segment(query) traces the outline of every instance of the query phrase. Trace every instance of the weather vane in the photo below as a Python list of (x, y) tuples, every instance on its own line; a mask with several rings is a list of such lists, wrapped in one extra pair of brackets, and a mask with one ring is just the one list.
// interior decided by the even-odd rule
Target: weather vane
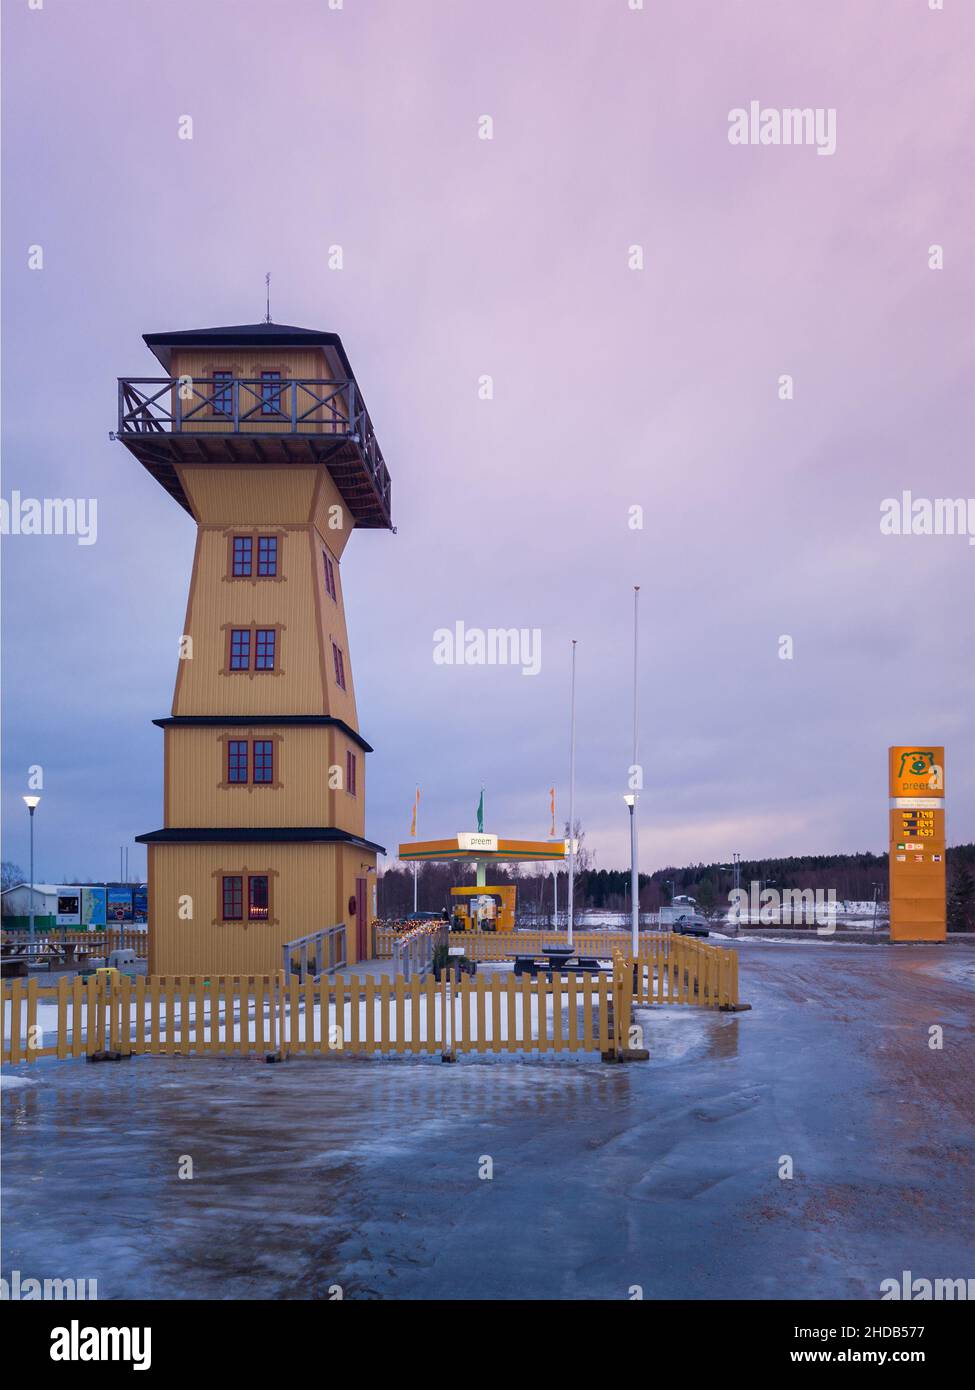
[(266, 292), (266, 311), (265, 322), (271, 323), (270, 306), (270, 285), (271, 275), (268, 271), (265, 276)]

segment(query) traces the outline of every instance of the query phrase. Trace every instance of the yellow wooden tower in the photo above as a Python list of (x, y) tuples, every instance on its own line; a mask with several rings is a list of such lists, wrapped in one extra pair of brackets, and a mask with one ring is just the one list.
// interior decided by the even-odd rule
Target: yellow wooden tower
[(341, 577), (343, 552), (354, 527), (391, 528), (390, 480), (358, 385), (338, 335), (269, 323), (145, 335), (166, 376), (120, 379), (118, 437), (197, 523), (196, 546), (171, 715), (155, 721), (164, 731), (164, 828), (136, 838), (148, 846), (150, 972), (162, 974), (267, 973), (281, 968), (285, 944), (328, 928), (345, 927), (326, 942), (326, 959), (356, 961), (368, 953), (368, 922), (373, 911), (377, 845), (365, 838), (365, 754), (372, 750), (359, 732)]

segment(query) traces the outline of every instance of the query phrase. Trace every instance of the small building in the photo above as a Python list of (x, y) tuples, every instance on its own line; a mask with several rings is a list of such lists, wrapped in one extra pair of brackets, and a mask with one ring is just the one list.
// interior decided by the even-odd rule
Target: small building
[[(0, 896), (0, 924), (3, 930), (14, 931), (29, 931), (31, 906), (31, 886), (27, 883), (21, 883), (4, 890)], [(59, 885), (35, 884), (33, 890), (33, 906), (35, 931), (55, 928), (58, 902)]]

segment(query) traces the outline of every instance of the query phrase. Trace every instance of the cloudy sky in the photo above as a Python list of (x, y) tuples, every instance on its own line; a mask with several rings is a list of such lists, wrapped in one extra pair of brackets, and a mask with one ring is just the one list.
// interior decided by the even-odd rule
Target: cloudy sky
[[(369, 834), (395, 851), (420, 782), (422, 835), (469, 829), (483, 780), (489, 831), (544, 836), (549, 785), (568, 811), (569, 642), (578, 639), (576, 808), (602, 867), (628, 862), (623, 778), (630, 759), (632, 585), (641, 584), (641, 865), (886, 847), (886, 745), (914, 740), (946, 744), (949, 843), (975, 838), (972, 692), (975, 549), (964, 536), (882, 536), (884, 498), (973, 496), (972, 6), (947, 0), (711, 0), (515, 0), (223, 0), (45, 0), (40, 10), (4, 3), (4, 495), (97, 498), (98, 543), (83, 548), (68, 536), (4, 538), (4, 856), (27, 867), (26, 768), (44, 767), (36, 878), (114, 875), (121, 845), (161, 824), (161, 734), (149, 721), (169, 712), (193, 546), (193, 523), (118, 443), (112, 443), (117, 375), (158, 374), (141, 333), (259, 320), (268, 269), (276, 321), (340, 332), (367, 397), (392, 476), (396, 531), (355, 535), (343, 564), (361, 728), (376, 750), (369, 763)], [(433, 632), (456, 623), (541, 630), (541, 672), (434, 664)], [(728, 112), (750, 105), (836, 109), (836, 147), (730, 144)], [(943, 246), (944, 269), (929, 269), (930, 246)], [(493, 400), (477, 398), (482, 376), (493, 377)], [(27, 268), (32, 246), (43, 247), (43, 269)]]

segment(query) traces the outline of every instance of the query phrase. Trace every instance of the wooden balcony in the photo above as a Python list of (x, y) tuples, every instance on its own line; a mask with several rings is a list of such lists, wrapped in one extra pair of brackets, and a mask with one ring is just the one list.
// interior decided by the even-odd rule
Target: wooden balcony
[(176, 473), (176, 464), (282, 465), (308, 463), (326, 466), (358, 526), (391, 529), (391, 480), (355, 380), (249, 379), (160, 377), (156, 378), (118, 378), (118, 427), (116, 436), (188, 512), (191, 508)]

